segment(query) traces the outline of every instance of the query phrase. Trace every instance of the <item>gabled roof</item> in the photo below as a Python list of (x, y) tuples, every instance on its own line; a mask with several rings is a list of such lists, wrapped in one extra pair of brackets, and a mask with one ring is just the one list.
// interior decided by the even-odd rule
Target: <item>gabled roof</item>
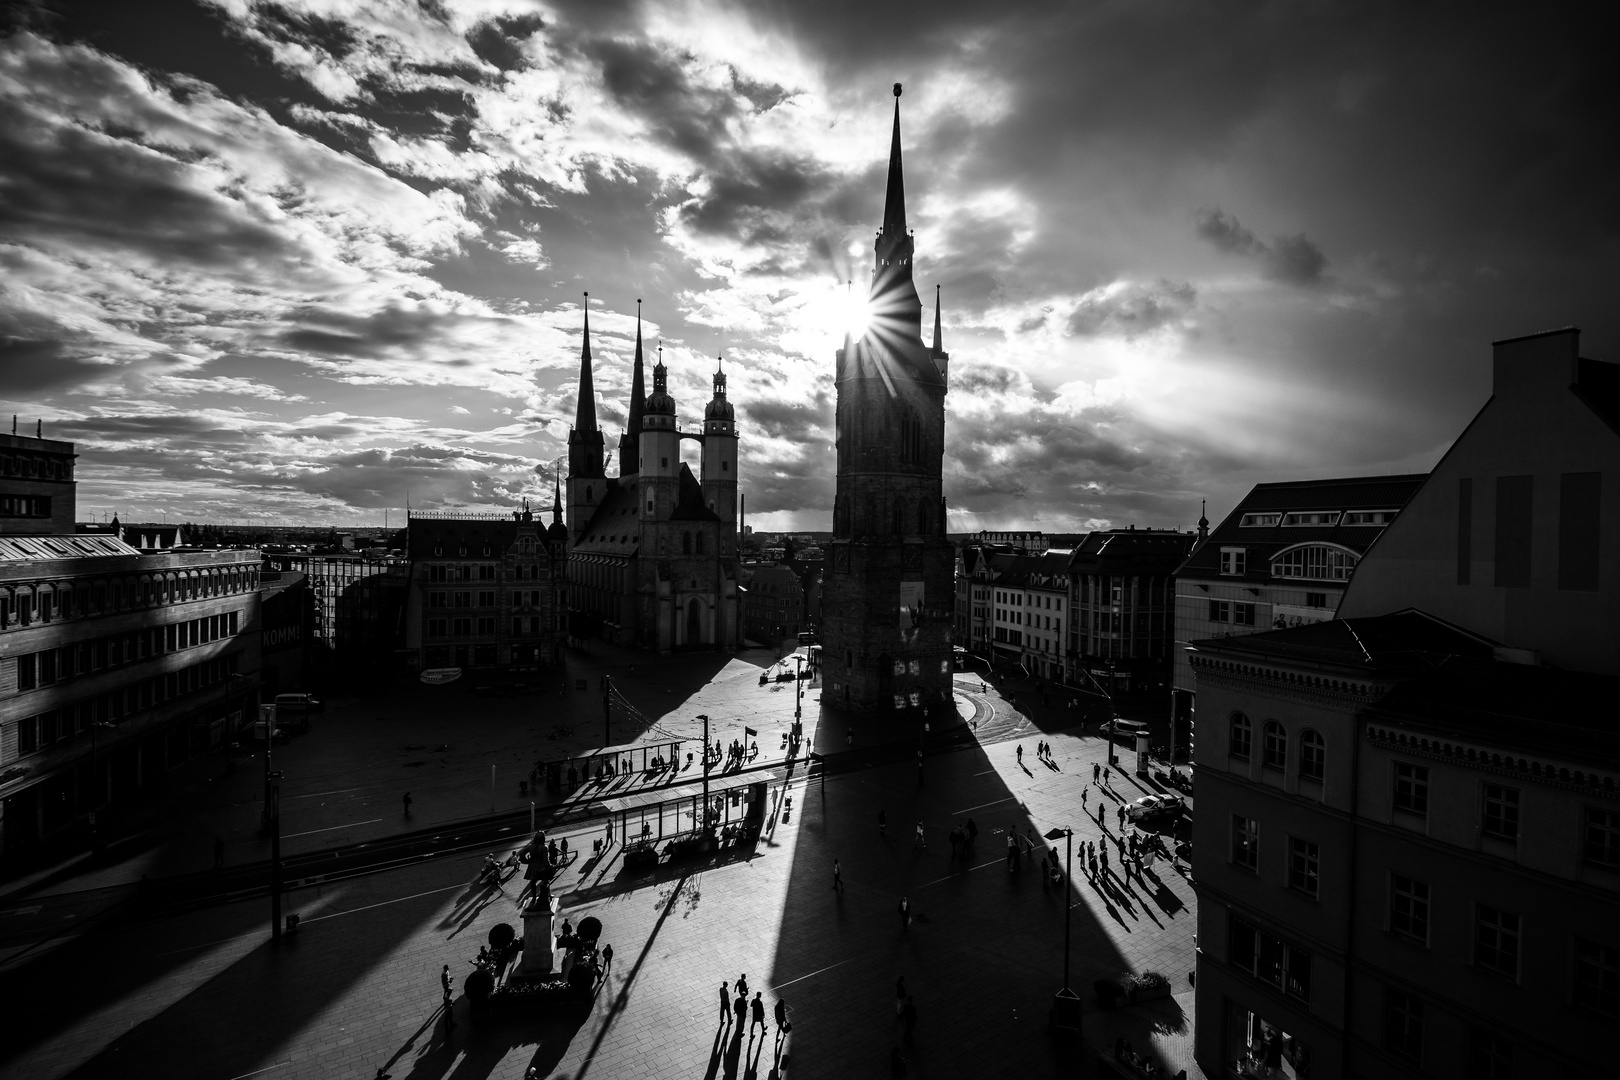
[(634, 477), (623, 477), (618, 479), (608, 478), (602, 501), (598, 506), (572, 550), (577, 554), (594, 554), (633, 555), (639, 549), (640, 525), (638, 510), (637, 485)]
[(706, 521), (717, 522), (721, 520), (715, 512), (707, 506), (701, 485), (695, 477), (686, 463), (682, 462), (680, 468), (677, 504), (671, 515), (671, 520), (682, 521)]
[(1620, 364), (1615, 364), (1580, 358), (1577, 365), (1578, 383), (1570, 389), (1616, 433), (1620, 435)]
[(1197, 539), (1196, 534), (1173, 531), (1139, 530), (1092, 531), (1076, 547), (1069, 559), (1068, 570), (1073, 573), (1122, 573), (1148, 575), (1173, 573), (1187, 557)]
[(1178, 578), (1219, 578), (1222, 546), (1242, 546), (1246, 553), (1246, 573), (1240, 577), (1226, 577), (1221, 580), (1263, 582), (1270, 580), (1270, 558), (1283, 549), (1308, 542), (1329, 543), (1362, 555), (1383, 531), (1383, 527), (1339, 524), (1320, 526), (1242, 526), (1244, 515), (1260, 513), (1319, 512), (1402, 509), (1427, 478), (1427, 473), (1257, 484), (1176, 571)]

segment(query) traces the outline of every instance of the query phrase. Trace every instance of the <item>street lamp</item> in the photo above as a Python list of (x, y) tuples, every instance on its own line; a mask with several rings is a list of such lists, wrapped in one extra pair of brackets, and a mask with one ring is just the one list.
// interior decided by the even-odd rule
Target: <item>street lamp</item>
[(1072, 879), (1072, 828), (1053, 828), (1044, 834), (1046, 839), (1055, 840), (1062, 836), (1066, 842), (1066, 871), (1063, 889), (1065, 906), (1065, 941), (1063, 986), (1055, 995), (1051, 1015), (1052, 1025), (1078, 1029), (1080, 1025), (1080, 1000), (1070, 987), (1070, 957), (1072, 901), (1070, 883)]
[(710, 717), (706, 714), (699, 714), (697, 718), (703, 721), (704, 727), (702, 754), (702, 774), (703, 794), (700, 825), (700, 829), (705, 833), (709, 832), (709, 797), (708, 738)]
[(264, 804), (261, 823), (271, 838), (271, 923), (272, 941), (278, 942), (281, 936), (282, 878), (282, 867), (280, 847), (279, 792), (274, 782), (283, 774), (272, 769), (272, 737), (275, 727), (277, 708), (274, 704), (260, 706), (260, 716), (264, 731)]

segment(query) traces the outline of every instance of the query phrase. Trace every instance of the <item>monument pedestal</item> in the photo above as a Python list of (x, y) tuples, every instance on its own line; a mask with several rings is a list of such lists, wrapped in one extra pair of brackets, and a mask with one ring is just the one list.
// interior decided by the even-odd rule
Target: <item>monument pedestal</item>
[(524, 928), (522, 957), (515, 974), (519, 976), (536, 976), (550, 974), (553, 969), (555, 936), (554, 930), (559, 901), (543, 887), (523, 911)]

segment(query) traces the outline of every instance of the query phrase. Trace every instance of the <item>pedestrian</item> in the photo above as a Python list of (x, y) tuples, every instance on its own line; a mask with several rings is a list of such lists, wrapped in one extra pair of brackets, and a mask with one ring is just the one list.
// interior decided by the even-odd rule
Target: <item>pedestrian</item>
[(449, 964), (444, 964), (441, 971), (441, 983), (443, 995), (443, 1007), (447, 1032), (455, 1027), (454, 1017), (452, 1009), (453, 977), (450, 973)]
[(1123, 829), (1126, 815), (1125, 807), (1121, 805), (1116, 808), (1118, 824), (1119, 829)]
[(1102, 780), (1104, 786), (1110, 786), (1110, 770), (1107, 766), (1102, 769)]
[(839, 860), (835, 859), (833, 867), (833, 890), (842, 892), (843, 886), (841, 876), (841, 868)]
[(926, 849), (926, 845), (923, 822), (919, 819), (916, 824), (914, 843), (914, 849)]
[(1013, 832), (1009, 831), (1008, 835), (1006, 856), (1008, 873), (1013, 872), (1016, 868), (1017, 845), (1015, 837)]
[(1101, 768), (1099, 763), (1093, 762), (1093, 783), (1098, 783)]
[(886, 836), (886, 810), (880, 809), (878, 816), (878, 820), (880, 836)]
[(567, 837), (561, 839), (560, 846), (561, 860), (565, 865), (568, 861), (569, 847)]
[(903, 975), (897, 978), (895, 989), (895, 1015), (897, 1019), (901, 1018), (906, 997), (908, 996), (906, 990), (904, 977)]
[(613, 950), (611, 944), (603, 946), (602, 954), (604, 974), (607, 969), (611, 967), (613, 956)]
[(966, 823), (966, 830), (967, 840), (970, 845), (976, 840), (978, 830), (973, 819), (969, 818)]
[(951, 848), (951, 858), (954, 861), (959, 853), (959, 847), (961, 840), (958, 828), (954, 827), (948, 837)]
[(223, 869), (224, 865), (224, 856), (225, 846), (222, 837), (216, 836), (214, 843), (214, 870)]
[(736, 999), (734, 1007), (735, 1021), (739, 1031), (746, 1021), (747, 1016), (748, 1000), (745, 994), (739, 994)]
[(411, 793), (408, 791), (404, 793), (402, 801), (403, 805), (403, 813), (406, 818), (410, 817), (412, 801)]
[(904, 930), (908, 929), (910, 918), (909, 901), (907, 897), (903, 896), (898, 906), (898, 913), (902, 928)]
[(762, 992), (756, 992), (751, 1004), (751, 1011), (752, 1019), (749, 1029), (749, 1035), (751, 1039), (755, 1024), (759, 1026), (763, 1035), (768, 1029), (765, 1018), (765, 1010), (762, 999)]
[(739, 976), (734, 988), (737, 995), (746, 1005), (749, 989), (746, 979), (746, 973)]
[(728, 984), (722, 980), (719, 990), (721, 1013), (723, 1023), (729, 1026), (731, 1019), (731, 999)]
[(1099, 859), (1101, 872), (1105, 877), (1108, 873), (1108, 855), (1107, 844), (1102, 844), (1099, 854)]
[(774, 1008), (773, 1013), (778, 1030), (779, 1040), (786, 1031), (788, 1026), (786, 1017), (787, 1011), (787, 1006), (784, 999), (778, 998)]
[(1098, 808), (1096, 813), (1099, 826), (1106, 828), (1105, 821), (1105, 803), (1100, 799)]
[(1022, 757), (1023, 753), (1021, 744), (1017, 744), (1016, 749), (1016, 756), (1018, 764), (1022, 765)]
[(917, 1011), (912, 997), (908, 994), (904, 1008), (903, 1017), (905, 1038), (909, 1043), (917, 1021)]
[(1082, 791), (1082, 803), (1083, 811), (1085, 811), (1087, 803), (1087, 798), (1089, 794), (1089, 788), (1084, 788)]
[(610, 820), (605, 826), (605, 831), (604, 850), (611, 847), (614, 839), (613, 825)]

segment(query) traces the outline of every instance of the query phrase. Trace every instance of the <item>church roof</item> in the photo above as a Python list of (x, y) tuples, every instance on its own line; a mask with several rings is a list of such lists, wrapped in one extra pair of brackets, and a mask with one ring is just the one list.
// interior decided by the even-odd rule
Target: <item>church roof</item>
[(639, 547), (640, 536), (636, 476), (609, 479), (605, 495), (572, 550), (574, 554), (594, 554), (634, 555)]
[(671, 516), (671, 520), (690, 521), (710, 521), (717, 522), (721, 520), (715, 512), (707, 506), (700, 482), (695, 477), (687, 464), (682, 462), (679, 475), (679, 490), (676, 508)]

